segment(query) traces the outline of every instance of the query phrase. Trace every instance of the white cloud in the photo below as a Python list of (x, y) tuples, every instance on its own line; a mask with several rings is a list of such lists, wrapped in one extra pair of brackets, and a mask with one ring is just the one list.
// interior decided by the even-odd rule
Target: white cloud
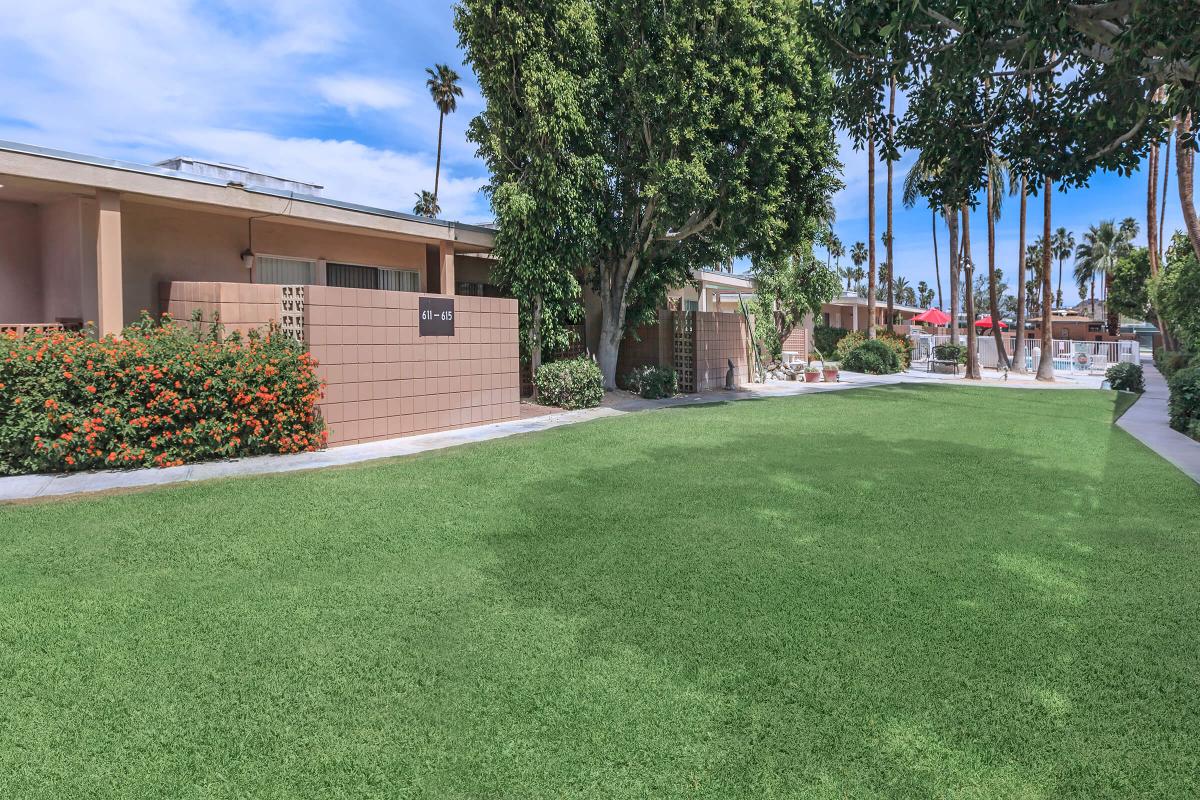
[(332, 76), (318, 79), (315, 84), (318, 91), (328, 102), (345, 109), (354, 114), (364, 109), (371, 110), (392, 110), (402, 108), (409, 105), (412, 99), (408, 92), (396, 85), (382, 80), (363, 76)]
[[(324, 184), (327, 197), (411, 212), (416, 192), (432, 188), (437, 136), (437, 112), (431, 103), (416, 103), (424, 94), (424, 72), (417, 66), (394, 78), (368, 58), (374, 50), (363, 42), (369, 26), (355, 26), (357, 0), (226, 0), (208, 4), (192, 0), (93, 0), (45, 0), (0, 4), (0, 126), (0, 138), (147, 163), (178, 155), (195, 155)], [(465, 101), (459, 113), (447, 120), (440, 197), (444, 216), (473, 222), (490, 219), (485, 198), (477, 191), (486, 178), (463, 134), (471, 106)], [(355, 116), (366, 110), (396, 115), (376, 129), (377, 120)]]
[[(366, 146), (357, 142), (308, 138), (283, 138), (260, 132), (225, 129), (195, 129), (175, 132), (172, 137), (183, 149), (213, 158), (223, 158), (224, 154), (239, 153), (242, 162), (269, 173), (323, 185), (326, 197), (411, 213), (415, 199), (414, 194), (422, 189), (433, 190), (435, 165), (419, 156)], [(468, 222), (483, 222), (491, 219), (486, 204), (478, 192), (487, 176), (450, 177), (443, 171), (438, 197), (445, 218)]]

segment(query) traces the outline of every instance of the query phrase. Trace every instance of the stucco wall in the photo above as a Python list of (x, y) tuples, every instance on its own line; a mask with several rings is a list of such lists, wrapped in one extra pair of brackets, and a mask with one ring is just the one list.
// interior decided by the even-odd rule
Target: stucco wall
[(40, 272), (41, 258), (39, 207), (33, 204), (0, 202), (0, 323), (21, 323), (50, 322), (54, 320), (43, 318), (43, 298)]
[(97, 316), (96, 261), (96, 208), (94, 202), (77, 198), (64, 198), (41, 207), (42, 272), (45, 317), (50, 320), (65, 318), (75, 318), (84, 322), (95, 321)]
[[(249, 282), (251, 278), (240, 256), (249, 243), (246, 218), (125, 201), (122, 205), (124, 296), (126, 322), (136, 319), (142, 308), (154, 311), (159, 283), (173, 281)], [(269, 219), (256, 219), (253, 224), (253, 250), (258, 254), (418, 270), (424, 279), (425, 245), (383, 237), (296, 226)]]

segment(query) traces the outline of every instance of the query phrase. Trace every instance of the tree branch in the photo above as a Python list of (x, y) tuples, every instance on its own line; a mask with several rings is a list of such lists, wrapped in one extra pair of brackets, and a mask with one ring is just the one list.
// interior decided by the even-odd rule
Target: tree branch
[(669, 242), (677, 242), (682, 241), (707, 229), (717, 221), (718, 211), (715, 207), (706, 214), (702, 211), (693, 212), (677, 231), (668, 231), (656, 237), (656, 241)]

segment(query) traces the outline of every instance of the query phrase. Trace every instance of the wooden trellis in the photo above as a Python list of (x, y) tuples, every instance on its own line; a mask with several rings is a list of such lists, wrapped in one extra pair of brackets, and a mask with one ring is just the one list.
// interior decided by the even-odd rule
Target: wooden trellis
[(673, 367), (677, 373), (680, 392), (691, 393), (696, 391), (696, 358), (695, 335), (696, 319), (694, 311), (673, 311), (672, 315), (673, 341)]

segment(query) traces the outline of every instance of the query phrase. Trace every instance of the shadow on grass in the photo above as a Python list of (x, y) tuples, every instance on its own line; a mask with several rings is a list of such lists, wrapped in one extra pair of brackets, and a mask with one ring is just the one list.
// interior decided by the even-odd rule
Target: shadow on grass
[[(956, 407), (979, 412), (965, 427), (938, 412), (941, 393), (975, 395), (975, 388), (917, 386), (774, 400), (777, 413), (732, 421), (737, 408), (708, 406), (710, 421), (681, 414), (659, 440), (640, 441), (597, 465), (584, 458), (565, 463), (553, 478), (525, 485), (521, 507), (557, 509), (555, 531), (536, 529), (523, 520), (489, 535), (497, 562), (488, 574), (519, 605), (574, 621), (579, 685), (618, 667), (639, 690), (656, 693), (664, 708), (700, 696), (718, 713), (707, 729), (681, 731), (654, 744), (658, 761), (667, 766), (704, 741), (706, 786), (715, 796), (761, 792), (771, 786), (928, 797), (971, 789), (985, 796), (1094, 796), (1143, 776), (1168, 774), (1187, 761), (1170, 732), (1176, 712), (1169, 703), (1142, 703), (1123, 718), (1111, 713), (1136, 701), (1122, 682), (1131, 662), (1111, 647), (1141, 635), (1145, 621), (1129, 607), (1153, 614), (1163, 598), (1123, 594), (1118, 563), (1154, 563), (1153, 545), (1112, 536), (1113, 529), (1143, 525), (1153, 509), (1129, 502), (1105, 475), (1116, 432), (1097, 427), (1109, 421), (1106, 402), (1077, 403), (1055, 393), (1003, 394), (1008, 407), (956, 397)], [(1082, 756), (1126, 735), (1131, 725), (1144, 740), (1099, 765)], [(929, 397), (924, 413), (888, 420), (888, 405), (899, 393)], [(1158, 578), (1181, 588), (1195, 569), (1176, 567)], [(829, 402), (837, 412), (808, 420), (804, 413)], [(1061, 449), (1072, 441), (1080, 449), (1075, 458)], [(1182, 677), (1174, 661), (1162, 676)], [(1180, 761), (1164, 766), (1164, 751)]]

